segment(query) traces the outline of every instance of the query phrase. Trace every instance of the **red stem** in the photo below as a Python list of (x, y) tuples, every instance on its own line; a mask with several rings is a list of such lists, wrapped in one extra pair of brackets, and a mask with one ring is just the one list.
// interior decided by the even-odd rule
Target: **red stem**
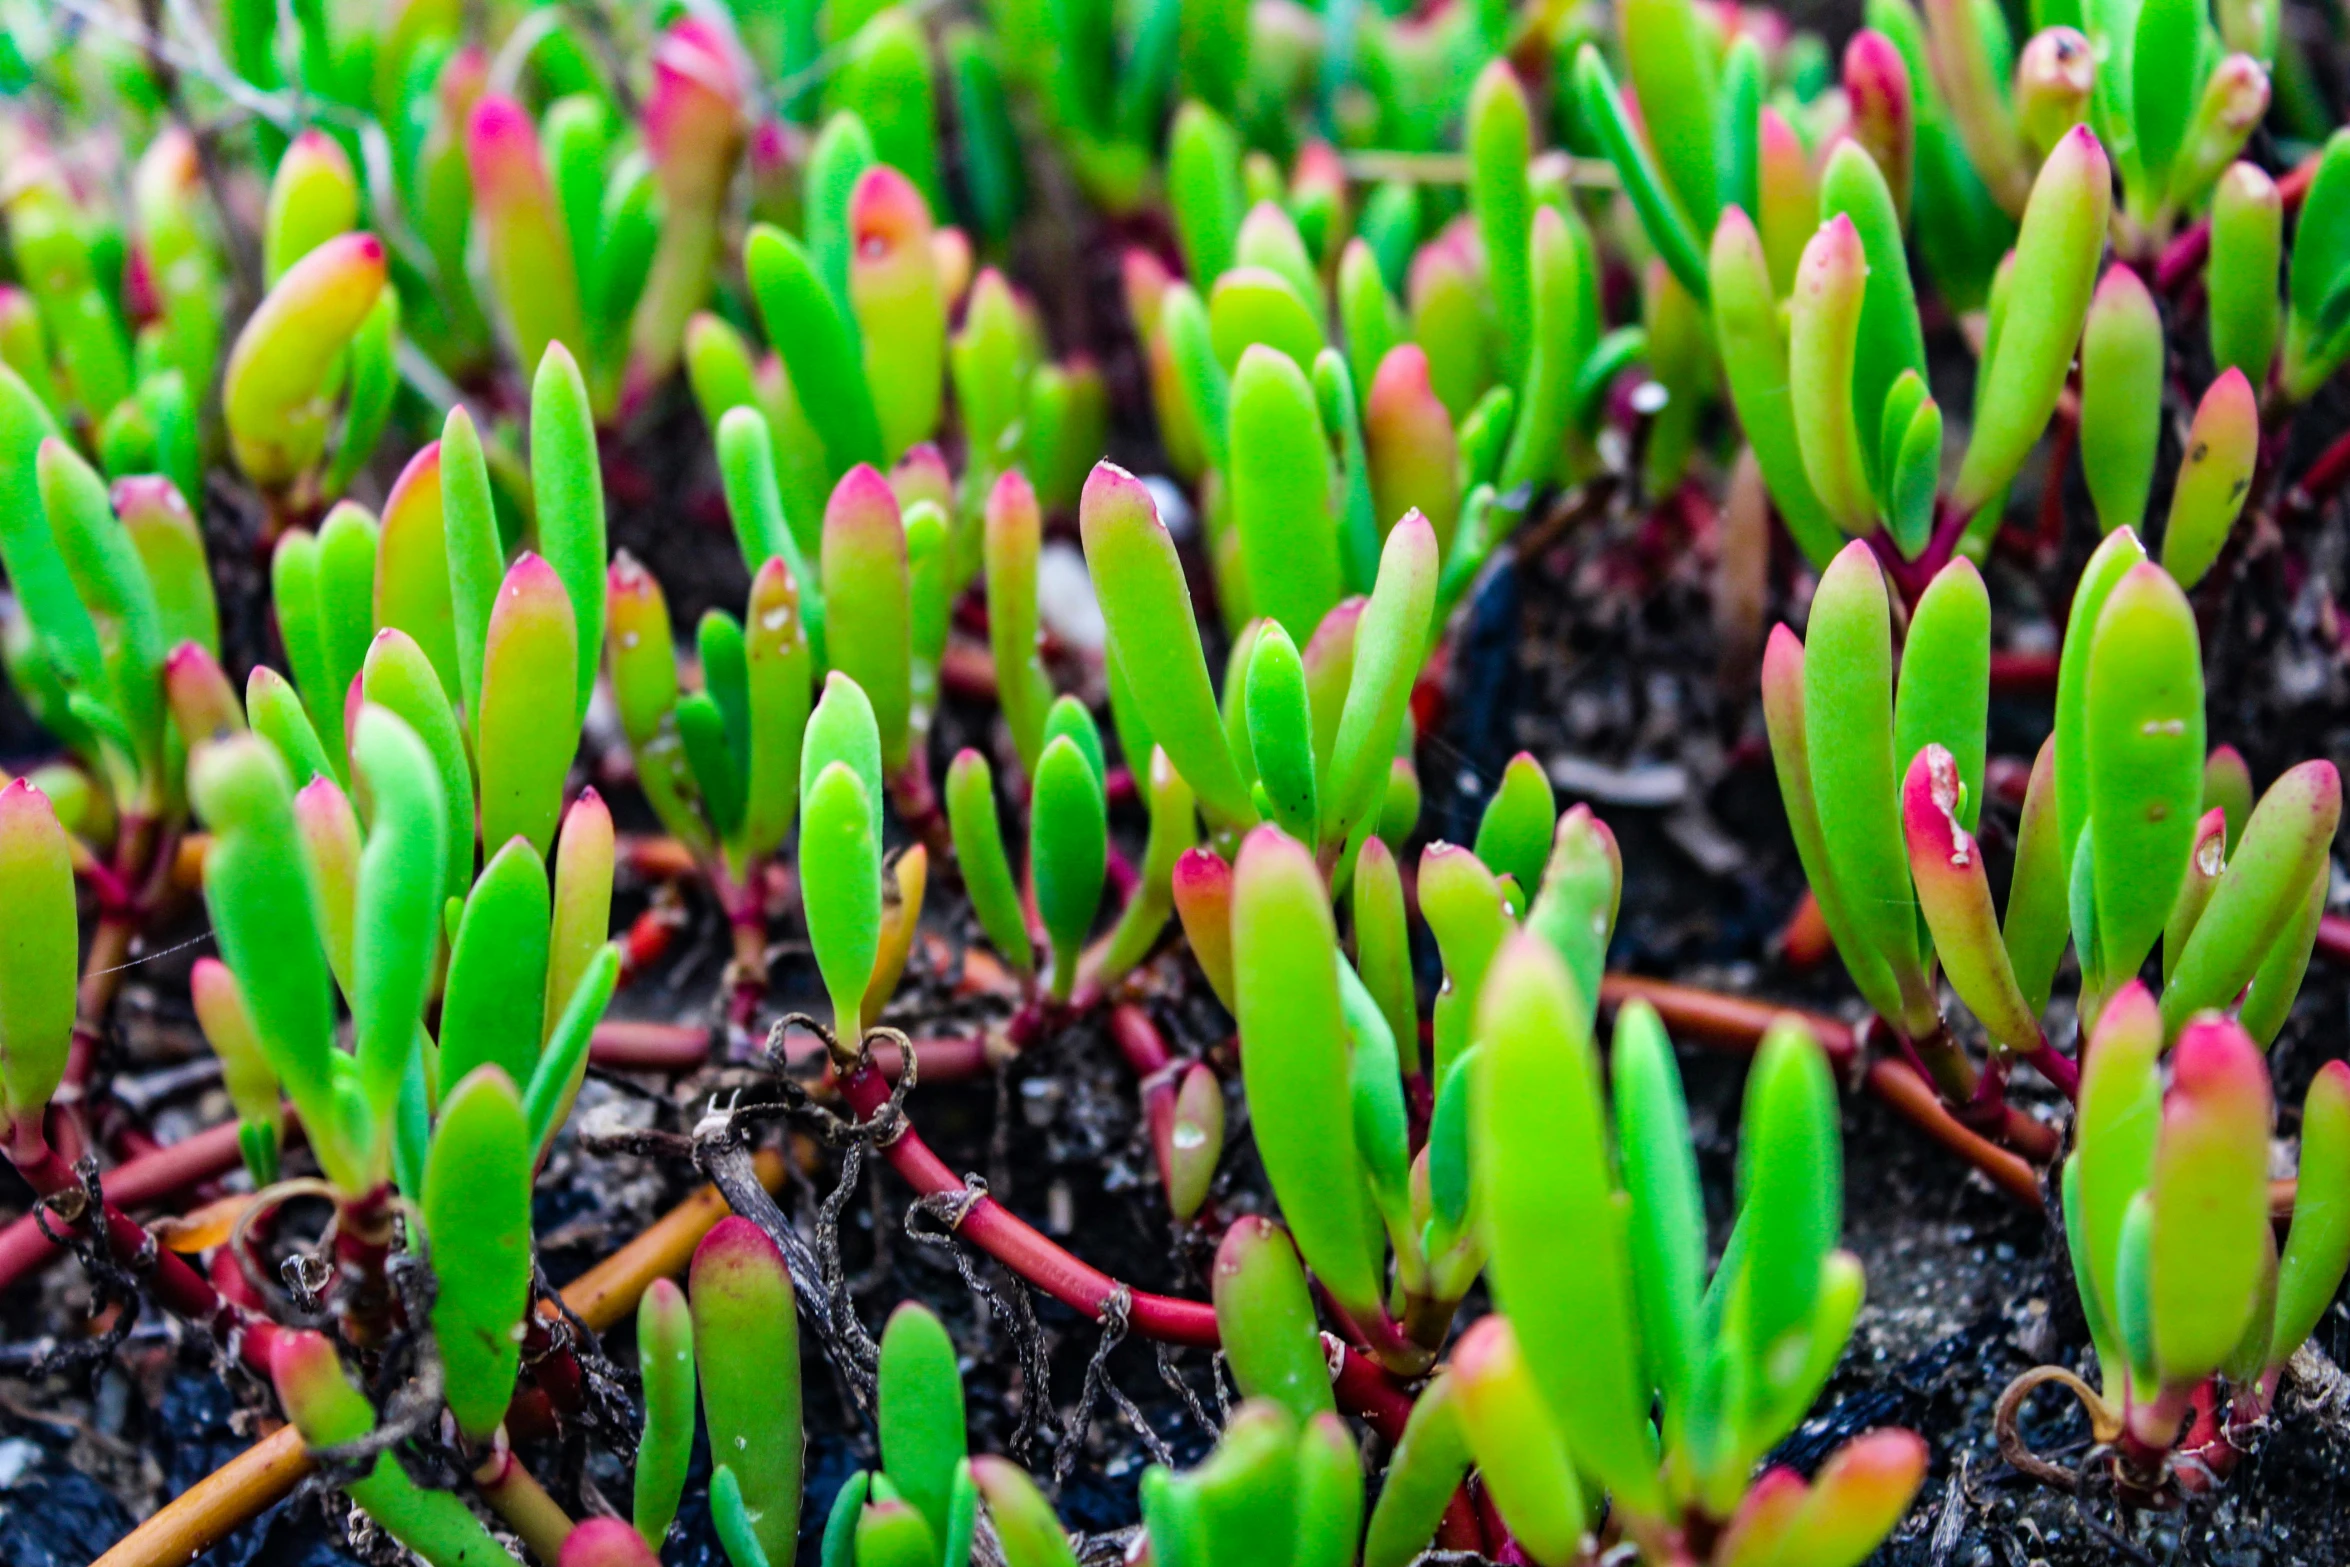
[[(115, 1261), (141, 1276), (145, 1289), (166, 1310), (209, 1331), (216, 1341), (227, 1344), (248, 1368), (266, 1379), (270, 1374), (271, 1351), (279, 1328), (272, 1322), (224, 1299), (204, 1277), (179, 1256), (159, 1246), (144, 1228), (109, 1201), (99, 1216), (105, 1243)], [(21, 1175), (42, 1198), (82, 1190), (78, 1174), (43, 1143), (27, 1149), (21, 1141), (11, 1154)]]
[[(1126, 1286), (1061, 1248), (989, 1196), (972, 1201), (957, 1227), (959, 1234), (1045, 1293), (1096, 1320), (1102, 1320), (1109, 1302)], [(1220, 1340), (1213, 1307), (1205, 1302), (1129, 1289), (1128, 1321), (1132, 1330), (1154, 1340), (1203, 1348), (1214, 1348)], [(1333, 1381), (1339, 1400), (1392, 1441), (1400, 1437), (1412, 1399), (1373, 1363), (1349, 1347)], [(962, 1196), (967, 1187), (908, 1124), (880, 1151), (900, 1176), (924, 1195)], [(844, 1098), (859, 1120), (869, 1119), (887, 1104), (891, 1090), (883, 1072), (869, 1063), (849, 1073), (839, 1085)]]
[(590, 1064), (613, 1070), (671, 1072), (690, 1072), (710, 1063), (712, 1033), (707, 1027), (634, 1020), (606, 1020), (594, 1026), (589, 1047)]
[[(1838, 1019), (1681, 985), (1611, 973), (1602, 980), (1601, 1003), (1611, 1008), (1636, 997), (1653, 1004), (1675, 1038), (1741, 1053), (1751, 1052), (1773, 1020), (1791, 1015), (1806, 1025), (1820, 1042), (1839, 1078), (1849, 1077), (1860, 1054), (1854, 1031)], [(1862, 1076), (1863, 1086), (1950, 1151), (1978, 1169), (2000, 1189), (2037, 1210), (2040, 1205), (2038, 1182), (2030, 1162), (2017, 1152), (1991, 1141), (1953, 1116), (1933, 1087), (1907, 1063), (1881, 1058), (1868, 1064)], [(2013, 1135), (2019, 1122), (2034, 1128), (2055, 1152), (2052, 1132), (2010, 1106), (2009, 1131)]]
[(2350, 966), (2350, 917), (2338, 915), (2321, 916), (2314, 952), (2318, 955), (2337, 965)]
[[(240, 1161), (237, 1122), (231, 1120), (122, 1163), (103, 1174), (103, 1189), (110, 1204), (128, 1210), (177, 1196), (236, 1167)], [(0, 1229), (0, 1291), (37, 1272), (67, 1253), (43, 1235), (35, 1218), (29, 1214)], [(292, 1147), (300, 1137), (299, 1125), (288, 1111), (282, 1124), (283, 1146)]]
[(2308, 517), (2340, 490), (2345, 482), (2350, 480), (2350, 431), (2346, 431), (2328, 444), (2287, 493), (2283, 509), (2289, 517), (2298, 519)]

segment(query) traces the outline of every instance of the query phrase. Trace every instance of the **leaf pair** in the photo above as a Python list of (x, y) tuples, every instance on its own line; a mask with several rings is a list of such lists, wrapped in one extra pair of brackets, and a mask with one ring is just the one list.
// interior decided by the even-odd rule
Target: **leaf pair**
[(881, 742), (872, 704), (856, 681), (837, 671), (828, 676), (821, 697), (810, 715), (800, 754), (800, 816), (798, 862), (809, 936), (832, 1006), (837, 1048), (853, 1056), (862, 1037), (864, 1001), (881, 951), (883, 910), (882, 876), (883, 808)]
[[(886, 464), (935, 434), (941, 410), (946, 362), (946, 298), (932, 247), (933, 219), (919, 188), (879, 156), (862, 120), (847, 114), (831, 122), (810, 161), (806, 243), (765, 224), (754, 226), (744, 250), (749, 286), (770, 342), (782, 358), (793, 400), (823, 457), (828, 483), (858, 464)], [(778, 442), (793, 432), (778, 428)]]
[[(1409, 696), (1429, 635), (1436, 577), (1435, 538), (1424, 519), (1407, 518), (1391, 531), (1382, 552), (1378, 579), (1367, 602), (1338, 622), (1332, 636), (1352, 640), (1351, 656), (1342, 663), (1335, 648), (1321, 666), (1329, 673), (1322, 701), (1336, 720), (1318, 720), (1293, 643), (1285, 660), (1276, 641), (1266, 643), (1264, 743), (1289, 822), (1320, 845), (1340, 845), (1375, 825)], [(1262, 815), (1217, 710), (1181, 564), (1153, 502), (1138, 481), (1105, 462), (1089, 480), (1080, 518), (1088, 559), (1108, 625), (1113, 660), (1140, 719), (1214, 822), (1243, 827)], [(1244, 719), (1252, 763), (1257, 749), (1258, 719)], [(1125, 658), (1119, 649), (1150, 649), (1149, 657)], [(1329, 723), (1326, 747), (1318, 736)]]
[[(409, 1478), (394, 1453), (382, 1452), (369, 1459), (365, 1473), (342, 1483), (353, 1499), (393, 1537), (429, 1561), (494, 1563), (510, 1557), (454, 1492), (421, 1488)], [(279, 1400), (309, 1446), (326, 1449), (357, 1441), (376, 1431), (376, 1412), (339, 1362), (332, 1342), (320, 1333), (304, 1330), (281, 1333), (272, 1352), (272, 1374)]]
[(10, 651), (10, 671), (38, 717), (52, 719), (108, 782), (118, 805), (157, 813), (179, 798), (178, 752), (167, 732), (164, 677), (170, 637), (218, 646), (217, 616), (194, 522), (167, 487), (125, 481), (112, 495), (94, 470), (47, 428), (46, 415), (15, 376), (0, 370), (0, 501), (6, 501), (0, 546), (28, 638)]
[[(415, 733), (387, 712), (362, 709), (356, 757), (379, 814), (377, 842), (362, 848), (347, 802), (329, 816), (342, 830), (306, 830), (298, 817), (292, 781), (274, 749), (257, 736), (235, 736), (201, 749), (190, 766), (191, 796), (215, 843), (206, 861), (205, 890), (223, 958), (233, 976), (263, 1053), (295, 1104), (324, 1171), (341, 1191), (369, 1191), (389, 1167), (393, 1113), (414, 1051), (438, 933), (443, 821), (439, 779)], [(358, 1050), (349, 1056), (336, 1048), (328, 960), (331, 949), (352, 998)]]
[[(2196, 207), (2263, 117), (2270, 97), (2266, 58), (2212, 48), (2207, 8), (2190, 0), (2151, 0), (2134, 8), (2085, 7), (2081, 18), (2088, 60), (2096, 62), (2087, 104), (2091, 122), (2116, 151), (2126, 211), (2134, 223), (2160, 238), (2176, 212)], [(2231, 38), (2227, 49), (2243, 47)]]
[[(527, 842), (508, 843), (461, 906), (447, 896), (447, 811), (440, 770), (418, 733), (384, 706), (359, 707), (354, 769), (373, 811), (364, 840), (348, 799), (330, 778), (317, 777), (296, 794), (279, 753), (259, 736), (236, 736), (202, 747), (191, 770), (191, 793), (215, 840), (205, 885), (225, 964), (205, 1021), (222, 1023), (224, 1056), (242, 1055), (246, 1033), (294, 1101), (329, 1179), (350, 1194), (366, 1193), (391, 1165), (396, 1133), (403, 1185), (426, 1183), (422, 1125), (433, 1067), (453, 1086), (483, 1063), (500, 1067), (523, 1129), (526, 1166), (558, 1125), (583, 1072), (587, 1039), (617, 979), (617, 952), (605, 946), (613, 855), (609, 816), (591, 794), (571, 811), (551, 904), (542, 864)], [(439, 1054), (428, 1059), (421, 1016), (438, 979), (445, 899), (453, 924)], [(329, 971), (351, 1004), (357, 1049), (347, 1056), (334, 1043)]]
[[(515, 363), (536, 368), (555, 344), (588, 369), (599, 410), (609, 411), (617, 398), (620, 367), (613, 331), (642, 293), (663, 226), (653, 217), (656, 183), (644, 161), (616, 157), (608, 108), (593, 95), (558, 99), (541, 127), (515, 99), (493, 91), (480, 95), (466, 117), (463, 149), (473, 195), (472, 221), (498, 326)], [(690, 205), (676, 217), (689, 230), (697, 216)]]
[[(1301, 1421), (1278, 1403), (1251, 1399), (1236, 1409), (1214, 1449), (1197, 1467), (1180, 1473), (1155, 1465), (1144, 1473), (1141, 1489), (1144, 1520), (1155, 1562), (1182, 1567), (1245, 1559), (1297, 1567), (1337, 1567), (1353, 1559), (1364, 1508), (1361, 1469), (1353, 1438), (1335, 1414), (1322, 1412)], [(1012, 1557), (1013, 1567), (1045, 1567), (1046, 1557)]]

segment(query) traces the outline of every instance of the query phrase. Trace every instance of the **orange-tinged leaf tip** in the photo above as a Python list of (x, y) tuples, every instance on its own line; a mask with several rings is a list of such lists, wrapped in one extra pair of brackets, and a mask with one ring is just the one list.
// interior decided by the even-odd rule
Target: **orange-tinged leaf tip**
[(774, 1242), (750, 1220), (730, 1214), (712, 1228), (695, 1248), (688, 1278), (699, 1281), (711, 1269), (729, 1270), (745, 1268), (783, 1270), (782, 1257)]
[(545, 609), (559, 599), (568, 604), (560, 577), (546, 560), (536, 553), (526, 551), (510, 567), (501, 586), (498, 610), (503, 613), (510, 604), (518, 608)]
[(932, 225), (929, 207), (920, 192), (906, 176), (888, 164), (874, 164), (860, 176), (853, 189), (849, 208), (849, 224), (857, 255), (864, 261), (920, 238), (926, 241)]
[(1479, 1318), (1457, 1342), (1448, 1357), (1456, 1373), (1471, 1379), (1478, 1378), (1491, 1368), (1498, 1357), (1515, 1356), (1515, 1346), (1508, 1319), (1497, 1311)]
[(1416, 342), (1395, 345), (1383, 358), (1375, 371), (1366, 407), (1367, 418), (1375, 423), (1416, 411), (1435, 401), (1426, 353)]
[(1099, 527), (1124, 527), (1146, 522), (1152, 526), (1161, 526), (1154, 504), (1144, 483), (1128, 471), (1105, 459), (1094, 464), (1080, 495), (1080, 523), (1089, 547)]

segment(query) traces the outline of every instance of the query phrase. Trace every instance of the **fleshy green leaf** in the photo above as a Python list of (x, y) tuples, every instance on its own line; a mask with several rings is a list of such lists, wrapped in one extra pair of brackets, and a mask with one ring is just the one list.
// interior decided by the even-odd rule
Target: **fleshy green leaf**
[(1305, 1274), (1287, 1234), (1267, 1220), (1253, 1215), (1236, 1219), (1218, 1248), (1212, 1279), (1219, 1334), (1237, 1386), (1244, 1397), (1273, 1399), (1301, 1421), (1334, 1409), (1328, 1359), (1322, 1343)]
[(731, 1216), (721, 1219), (698, 1245), (691, 1264), (688, 1290), (704, 1420), (713, 1452), (722, 1454), (740, 1489), (747, 1520), (770, 1561), (790, 1561), (796, 1547), (802, 1480), (801, 1371), (793, 1286), (777, 1246), (748, 1220)]
[(1337, 944), (1328, 899), (1310, 851), (1274, 829), (1261, 828), (1245, 839), (1234, 877), (1232, 920), (1237, 1015), (1244, 1044), (1242, 1057), (1259, 1152), (1303, 1256), (1340, 1306), (1360, 1320), (1376, 1320), (1381, 1311), (1376, 1259), (1365, 1247), (1365, 1236), (1375, 1234), (1348, 1115), (1346, 1046), (1336, 978)]
[(545, 999), (551, 908), (544, 863), (528, 841), (518, 837), (505, 841), (490, 858), (469, 896), (453, 942), (440, 1030), (441, 1070), (451, 1077), (464, 1077), (480, 1064), (498, 1064), (515, 1083), (530, 1083), (545, 1030)]
[(1562, 962), (1539, 937), (1514, 937), (1496, 960), (1480, 1001), (1476, 1031), (1483, 1055), (1475, 1092), (1477, 1180), (1496, 1298), (1515, 1326), (1528, 1366), (1579, 1466), (1594, 1475), (1630, 1510), (1651, 1514), (1662, 1505), (1656, 1438), (1647, 1421), (1651, 1397), (1638, 1336), (1638, 1310), (1625, 1219), (1609, 1169), (1605, 1113), (1599, 1101), (1596, 1051)]
[(435, 1341), (448, 1374), (448, 1401), (459, 1428), (471, 1441), (485, 1441), (500, 1427), (520, 1364), (522, 1316), (528, 1302), (534, 1259), (531, 1241), (530, 1193), (533, 1152), (515, 1082), (492, 1065), (461, 1077), (442, 1103), (426, 1166), (422, 1205), (437, 1289), (431, 1317)]
[[(1225, 740), (1180, 559), (1146, 489), (1131, 475), (1107, 462), (1097, 465), (1086, 484), (1079, 514), (1086, 556), (1115, 649), (1149, 649), (1148, 656), (1121, 660), (1121, 669), (1152, 734), (1216, 821), (1247, 826), (1257, 815)], [(1414, 636), (1425, 635), (1425, 612)]]
[(2192, 850), (2200, 804), (2205, 750), (2203, 680), (2194, 616), (2177, 584), (2161, 569), (2141, 563), (2118, 582), (2096, 622), (2087, 670), (2085, 755), (2089, 774), (2089, 823), (2094, 834), (2099, 983), (2108, 985), (2135, 972), (2162, 931)]
[(954, 1345), (936, 1314), (910, 1300), (893, 1311), (883, 1334), (880, 1348), (878, 1418), (883, 1462), (890, 1481), (942, 1539), (948, 1534), (950, 1503), (957, 1470), (968, 1457), (963, 1392)]

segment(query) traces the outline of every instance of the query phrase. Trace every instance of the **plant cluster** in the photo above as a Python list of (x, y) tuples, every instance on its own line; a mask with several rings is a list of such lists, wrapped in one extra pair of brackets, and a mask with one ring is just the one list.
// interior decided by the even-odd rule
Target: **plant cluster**
[[(2268, 1061), (2326, 929), (2342, 790), (2325, 759), (2268, 782), (2208, 731), (2205, 640), (2350, 473), (2350, 437), (2305, 455), (2350, 342), (2350, 149), (2275, 7), (2238, 0), (2044, 0), (2020, 45), (1998, 6), (1873, 0), (1841, 58), (1765, 11), (1640, 0), (1614, 7), (999, 0), (975, 20), (874, 0), (575, 7), (66, 2), (7, 17), (1, 68), (0, 656), (53, 753), (0, 791), (0, 1100), (8, 1159), (127, 1329), (149, 1302), (199, 1329), (289, 1424), (205, 1517), (127, 1540), (123, 1567), (201, 1548), (311, 1468), (431, 1567), (659, 1567), (708, 1440), (707, 1514), (731, 1567), (783, 1567), (809, 1529), (825, 1567), (1076, 1567), (1046, 1482), (971, 1445), (956, 1341), (920, 1301), (868, 1334), (838, 1257), (839, 1205), (873, 1154), (966, 1251), (1103, 1327), (1069, 1453), (1124, 1335), (1208, 1350), (1239, 1393), (1202, 1462), (1144, 1473), (1129, 1561), (1403, 1567), (1431, 1546), (1549, 1567), (1858, 1567), (1901, 1525), (1930, 1461), (1915, 1433), (1864, 1431), (1804, 1468), (1779, 1460), (1841, 1363), (1867, 1295), (1844, 1225), (1840, 1087), (1861, 1085), (2028, 1203), (2050, 1185), (2099, 1380), (2052, 1362), (2015, 1381), (1995, 1428), (2020, 1473), (2146, 1509), (2225, 1486), (2350, 1269), (2350, 1067), (2325, 1064), (2302, 1103), (2296, 1177), (2278, 1183)], [(1427, 732), (1497, 564), (1634, 532), (1647, 552), (1709, 552), (1735, 712), (1754, 703), (1804, 877), (1867, 1027), (1610, 973), (1627, 869), (1614, 832), (1520, 753), (1451, 843), (1422, 823)], [(1212, 1260), (1203, 1299), (1136, 1290), (1029, 1225), (924, 1144), (915, 1089), (1087, 1037), (1124, 1057), (1173, 1234)], [(200, 920), (215, 944), (186, 986), (235, 1116), (199, 1156), (126, 1158), (108, 1076), (115, 987), (138, 942)], [(713, 1183), (567, 1291), (546, 1285), (532, 1193), (557, 1150), (691, 1160)], [(2048, 737), (2002, 795), (1990, 734), (2001, 613), (2063, 603)], [(1748, 1052), (1733, 1192), (1709, 1214), (1672, 1034)], [(604, 1016), (701, 906), (726, 922), (731, 960), (703, 1023)], [(874, 1439), (819, 1526), (806, 1499), (803, 1334)], [(744, 574), (681, 638), (678, 471), (701, 466)], [(601, 1136), (572, 1115), (592, 1065), (694, 1074), (653, 1131)], [(751, 1147), (788, 1120), (853, 1150), (815, 1228), (774, 1200), (786, 1157)], [(2083, 1404), (2096, 1447), (2077, 1469), (2033, 1452), (2017, 1422), (2049, 1383)], [(148, 1229), (129, 1215), (237, 1165), (234, 1195)], [(625, 1519), (579, 1479), (589, 1445), (633, 1470)], [(1165, 1002), (1206, 993), (1232, 1037), (1179, 1043)], [(974, 1037), (926, 1037), (939, 984), (990, 1018)], [(635, 1376), (606, 1361), (597, 1335), (634, 1317)], [(615, 885), (662, 888), (616, 938)], [(1124, 308), (1114, 344), (1092, 322), (1091, 281)], [(1225, 1156), (1245, 1128), (1265, 1191)]]

